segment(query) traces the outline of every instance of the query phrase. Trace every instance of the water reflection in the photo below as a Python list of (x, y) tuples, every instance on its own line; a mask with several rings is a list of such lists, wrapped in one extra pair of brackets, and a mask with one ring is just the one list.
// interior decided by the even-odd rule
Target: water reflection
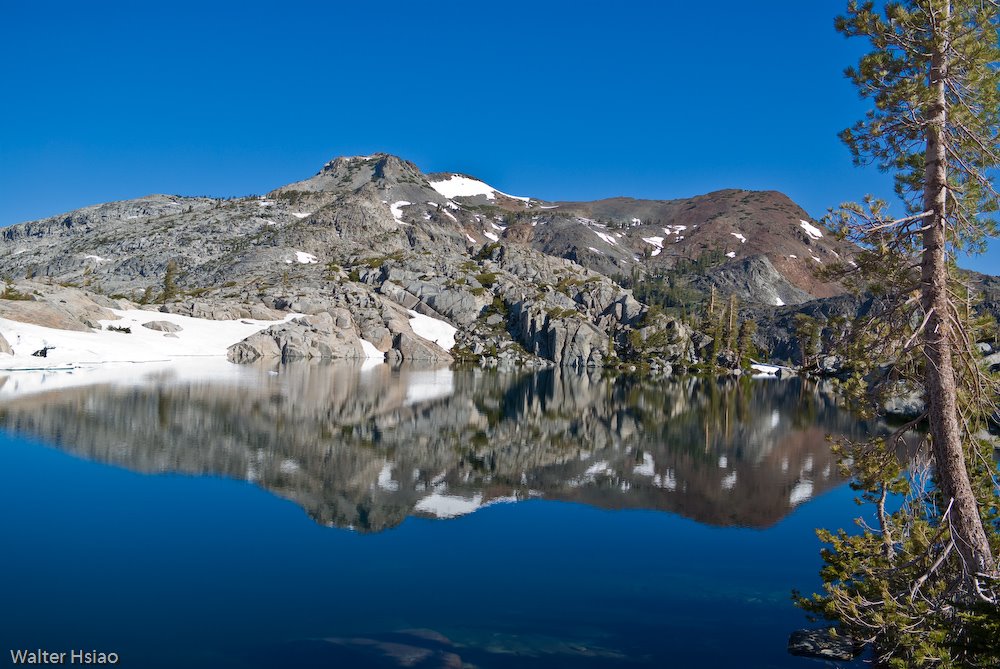
[[(832, 434), (860, 435), (876, 427), (860, 423), (838, 407), (832, 388), (796, 380), (779, 381), (684, 379), (656, 383), (555, 370), (512, 375), (474, 371), (428, 370), (301, 363), (273, 368), (228, 366), (215, 373), (190, 375), (169, 366), (93, 383), (78, 375), (71, 384), (56, 380), (30, 394), (10, 392), (0, 408), (0, 426), (39, 437), (78, 456), (142, 472), (214, 475), (245, 479), (299, 504), (319, 523), (376, 532), (399, 524), (408, 515), (455, 517), (488, 505), (536, 497), (578, 502), (607, 509), (640, 508), (675, 512), (704, 523), (758, 527), (771, 526), (798, 505), (840, 482), (826, 436)], [(27, 382), (0, 378), (0, 393)]]

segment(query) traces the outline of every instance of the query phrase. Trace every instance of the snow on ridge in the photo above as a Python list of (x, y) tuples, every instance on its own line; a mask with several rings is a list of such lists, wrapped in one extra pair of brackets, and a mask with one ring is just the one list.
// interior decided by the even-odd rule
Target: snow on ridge
[(498, 190), (481, 181), (453, 173), (446, 180), (429, 182), (432, 188), (446, 198), (450, 199), (456, 197), (471, 197), (481, 195), (490, 200), (494, 200), (498, 194), (505, 197), (522, 201), (528, 203), (531, 198), (511, 195)]
[(457, 328), (444, 321), (421, 314), (411, 309), (407, 311), (412, 317), (408, 320), (415, 335), (438, 344), (443, 349), (447, 351), (454, 347)]
[(800, 227), (812, 238), (817, 240), (823, 237), (821, 230), (807, 221), (800, 219)]

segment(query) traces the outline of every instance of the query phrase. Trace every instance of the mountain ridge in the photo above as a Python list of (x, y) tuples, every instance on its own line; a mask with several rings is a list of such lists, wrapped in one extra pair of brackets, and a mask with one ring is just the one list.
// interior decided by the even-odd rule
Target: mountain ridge
[[(423, 173), (414, 163), (388, 154), (333, 158), (311, 177), (276, 188), (265, 195), (228, 199), (158, 195), (97, 205), (0, 229), (0, 273), (12, 279), (40, 277), (141, 303), (157, 299), (164, 309), (189, 314), (227, 312), (226, 303), (252, 304), (279, 311), (349, 313), (349, 331), (401, 356), (451, 359), (421, 344), (400, 321), (410, 309), (459, 327), (457, 354), (511, 363), (539, 358), (554, 364), (597, 366), (650, 355), (662, 367), (693, 364), (702, 356), (688, 326), (653, 312), (622, 286), (626, 277), (669, 275), (703, 295), (716, 288), (762, 310), (844, 293), (842, 286), (817, 279), (814, 268), (850, 259), (854, 249), (835, 238), (779, 192), (729, 189), (678, 200), (644, 200), (622, 197), (583, 202), (552, 202), (504, 193), (472, 176), (451, 172)], [(172, 267), (178, 297), (161, 295), (168, 267)]]

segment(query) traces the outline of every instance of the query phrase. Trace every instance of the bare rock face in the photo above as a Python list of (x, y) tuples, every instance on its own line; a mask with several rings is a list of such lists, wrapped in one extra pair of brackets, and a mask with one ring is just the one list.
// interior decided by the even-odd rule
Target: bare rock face
[(247, 338), (228, 349), (227, 357), (232, 362), (244, 364), (258, 360), (279, 358), (284, 362), (297, 359), (360, 359), (366, 357), (349, 312), (339, 308), (333, 314), (325, 312), (301, 317), (287, 323), (276, 324), (261, 332)]
[(12, 355), (13, 351), (9, 343), (4, 336), (0, 332), (0, 354), (5, 354)]
[(168, 333), (174, 333), (184, 330), (181, 326), (168, 321), (150, 321), (142, 325), (142, 327), (152, 330)]
[(170, 313), (197, 318), (216, 320), (254, 319), (261, 320), (280, 320), (284, 314), (260, 303), (239, 303), (234, 301), (216, 300), (193, 300), (184, 302), (172, 303), (160, 307), (160, 311), (164, 313)]
[(399, 332), (395, 338), (393, 350), (398, 352), (400, 361), (423, 362), (450, 362), (453, 358), (438, 345), (421, 338), (410, 332)]
[(0, 317), (20, 322), (65, 330), (86, 331), (100, 327), (100, 320), (116, 319), (117, 317), (110, 309), (125, 306), (111, 299), (75, 288), (58, 286), (30, 281), (16, 283), (14, 289), (27, 299), (7, 300), (0, 300)]

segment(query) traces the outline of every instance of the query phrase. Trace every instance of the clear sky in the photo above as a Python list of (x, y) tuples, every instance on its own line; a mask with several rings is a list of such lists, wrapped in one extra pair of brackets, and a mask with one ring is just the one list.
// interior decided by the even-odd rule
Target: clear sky
[[(222, 2), (173, 0), (169, 2), (16, 2), (5, 4), (0, 52), (0, 226), (50, 215), (89, 204), (158, 192), (191, 195), (257, 194), (315, 173), (330, 157), (385, 151), (412, 160), (425, 171), (458, 171), (473, 174), (506, 192), (548, 199), (591, 199), (619, 195), (650, 198), (683, 197), (728, 187), (783, 190), (816, 218), (837, 203), (872, 192), (891, 197), (889, 178), (874, 170), (856, 169), (835, 134), (861, 116), (864, 106), (841, 72), (864, 50), (862, 42), (843, 39), (831, 26), (847, 0), (595, 2), (300, 2)], [(963, 265), (1000, 274), (1000, 242)]]

